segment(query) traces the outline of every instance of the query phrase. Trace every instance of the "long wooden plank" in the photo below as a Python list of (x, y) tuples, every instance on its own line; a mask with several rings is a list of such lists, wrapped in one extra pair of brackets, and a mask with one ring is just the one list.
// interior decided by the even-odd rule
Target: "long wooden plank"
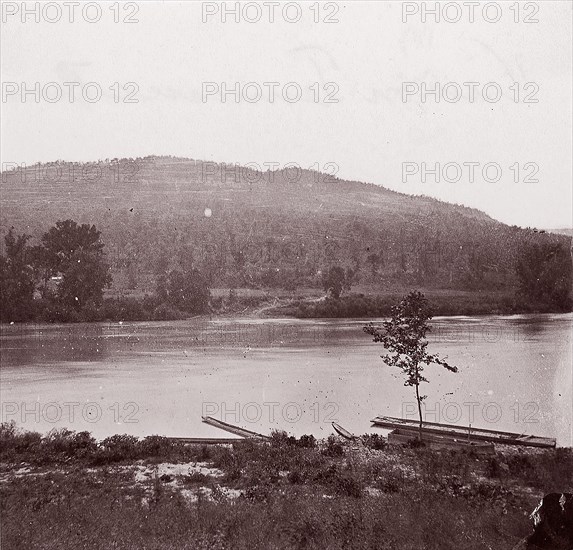
[(254, 438), (267, 440), (271, 439), (269, 437), (231, 424), (218, 420), (212, 417), (206, 416), (207, 417), (202, 417), (202, 421), (210, 425), (221, 429), (239, 436), (247, 438)]
[[(531, 436), (531, 438), (524, 438), (520, 436), (514, 437), (503, 435), (484, 433), (477, 431), (456, 430), (456, 429), (449, 430), (442, 428), (434, 428), (423, 425), (422, 430), (425, 433), (440, 434), (477, 441), (490, 441), (495, 443), (536, 447), (547, 448), (554, 448), (556, 445), (556, 440), (552, 438), (546, 438)], [(391, 428), (398, 428), (416, 433), (419, 427), (413, 426), (406, 426), (395, 424), (381, 423), (377, 422), (372, 426)]]
[[(424, 440), (433, 441), (449, 442), (465, 446), (472, 446), (485, 447), (493, 449), (493, 443), (481, 441), (469, 441), (467, 438), (463, 437), (452, 436), (448, 434), (431, 434), (423, 433)], [(417, 431), (402, 428), (398, 428), (390, 432), (390, 434), (403, 436), (409, 438), (418, 438), (419, 434)]]
[[(478, 435), (473, 436), (472, 434), (471, 440), (476, 441), (482, 441), (508, 445), (525, 446), (543, 448), (553, 448), (557, 445), (555, 441), (537, 440), (527, 440), (507, 438), (499, 438), (486, 435)], [(459, 432), (445, 432), (441, 430), (436, 430), (429, 428), (423, 428), (422, 432), (426, 434), (441, 434), (450, 436), (450, 437), (462, 439), (465, 436)], [(414, 435), (419, 431), (417, 429), (411, 428), (404, 429)], [(375, 424), (372, 426), (380, 426)]]
[[(457, 431), (462, 430), (471, 432), (472, 434), (477, 432), (488, 433), (493, 435), (513, 437), (515, 438), (522, 437), (524, 435), (514, 432), (507, 432), (482, 428), (478, 428), (466, 426), (448, 424), (432, 422), (423, 420), (423, 426), (436, 427), (441, 427)], [(375, 423), (380, 423), (384, 422), (390, 424), (396, 424), (402, 427), (412, 426), (417, 428), (419, 423), (418, 419), (408, 419), (392, 417), (380, 416), (371, 421)]]
[[(448, 430), (468, 432), (472, 434), (479, 433), (483, 433), (501, 437), (526, 438), (537, 437), (538, 439), (549, 440), (552, 438), (546, 438), (534, 436), (527, 436), (514, 432), (507, 432), (482, 428), (477, 428), (473, 427), (439, 423), (427, 421), (423, 421), (423, 427), (432, 427), (448, 429)], [(395, 425), (401, 427), (418, 427), (418, 420), (412, 419), (407, 419), (391, 417), (380, 416), (371, 421), (379, 424), (386, 423), (389, 425)]]
[[(446, 436), (441, 436), (424, 434), (423, 442), (427, 445), (432, 448), (459, 449), (470, 450), (479, 454), (493, 454), (495, 450), (493, 443), (483, 442), (477, 442), (471, 443)], [(388, 443), (402, 445), (409, 443), (417, 439), (417, 433), (397, 429), (390, 432), (388, 439)]]
[[(548, 448), (557, 446), (555, 438), (550, 438), (535, 436), (525, 436), (521, 434), (510, 432), (505, 432), (466, 426), (460, 426), (423, 421), (422, 425), (422, 429), (424, 433), (445, 434), (453, 436), (469, 438), (473, 440), (484, 441), (489, 441), (506, 444), (540, 447)], [(372, 420), (374, 426), (382, 427), (390, 429), (395, 428), (405, 429), (414, 431), (418, 429), (418, 422), (414, 420), (380, 416)]]
[(223, 445), (232, 444), (244, 440), (237, 438), (197, 438), (175, 437), (168, 437), (167, 439), (172, 442), (177, 443), (193, 445), (215, 445), (219, 444)]
[[(470, 435), (468, 432), (448, 431), (440, 429), (424, 428), (421, 430), (425, 433), (457, 438), (461, 440), (490, 442), (494, 443), (512, 445), (545, 448), (554, 448), (557, 440), (548, 438), (537, 438), (534, 436), (529, 436), (532, 438), (522, 438), (498, 437), (486, 434), (474, 434), (473, 430)], [(408, 426), (399, 428), (413, 434), (418, 433), (418, 428)]]

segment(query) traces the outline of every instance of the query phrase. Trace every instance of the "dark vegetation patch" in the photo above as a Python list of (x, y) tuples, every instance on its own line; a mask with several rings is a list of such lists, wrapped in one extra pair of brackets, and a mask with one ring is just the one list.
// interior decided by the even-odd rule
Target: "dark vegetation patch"
[[(352, 293), (336, 299), (330, 298), (321, 301), (295, 300), (287, 305), (277, 307), (267, 312), (270, 315), (280, 315), (299, 318), (376, 318), (390, 316), (392, 307), (401, 299), (398, 295), (369, 295)], [(433, 314), (438, 316), (461, 315), (512, 314), (519, 313), (556, 311), (551, 306), (520, 300), (510, 293), (502, 294), (495, 292), (490, 293), (484, 292), (467, 293), (460, 295), (456, 293), (445, 293), (440, 295), (432, 296), (432, 306)]]
[[(542, 493), (572, 491), (573, 450), (561, 449), (527, 452), (519, 450), (483, 457), (464, 451), (434, 451), (425, 447), (399, 448), (388, 446), (379, 435), (364, 435), (361, 442), (348, 442), (332, 437), (320, 442), (309, 436), (294, 438), (281, 431), (274, 433), (269, 443), (244, 440), (230, 446), (183, 446), (158, 436), (141, 439), (119, 434), (97, 443), (87, 432), (53, 431), (46, 435), (18, 431), (12, 423), (0, 427), (2, 546), (8, 548), (61, 548), (192, 549), (287, 549), (294, 548), (331, 549), (484, 549), (509, 550), (532, 529), (528, 517)], [(145, 486), (134, 482), (134, 469), (129, 467), (137, 461), (207, 462), (224, 472), (217, 485), (200, 471), (176, 479), (160, 476)], [(187, 499), (181, 488), (198, 494), (197, 500)], [(211, 486), (210, 497), (200, 496), (200, 487)], [(226, 489), (240, 489), (240, 496), (232, 499)], [(21, 467), (28, 465), (32, 471), (23, 474)]]

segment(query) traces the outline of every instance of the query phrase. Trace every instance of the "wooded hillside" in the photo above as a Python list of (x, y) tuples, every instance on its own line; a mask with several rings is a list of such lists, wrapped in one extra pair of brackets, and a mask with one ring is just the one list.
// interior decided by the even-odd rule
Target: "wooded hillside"
[(560, 244), (569, 249), (571, 237), (507, 226), (479, 211), (425, 197), (400, 194), (378, 185), (341, 180), (324, 173), (294, 169), (260, 172), (236, 166), (169, 157), (148, 157), (133, 159), (116, 159), (84, 164), (57, 162), (13, 169), (2, 173), (1, 194), (1, 229), (3, 237), (10, 227), (37, 238), (58, 220), (72, 218), (81, 223), (95, 224), (101, 232), (116, 291), (124, 289), (153, 290), (156, 278), (170, 268), (192, 266), (202, 272), (212, 287), (272, 287), (292, 289), (302, 286), (320, 286), (320, 272), (335, 265), (353, 270), (355, 282), (389, 285), (414, 285), (432, 288), (507, 290), (517, 287), (516, 264), (519, 251), (533, 243), (543, 245)]

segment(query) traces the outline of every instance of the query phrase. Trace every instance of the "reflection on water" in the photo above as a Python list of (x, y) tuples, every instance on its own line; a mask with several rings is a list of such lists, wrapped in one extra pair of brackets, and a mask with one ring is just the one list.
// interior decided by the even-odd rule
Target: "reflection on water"
[[(3, 326), (1, 340), (2, 421), (13, 419), (26, 428), (41, 431), (60, 426), (89, 430), (99, 437), (114, 433), (214, 436), (225, 435), (199, 421), (204, 413), (260, 431), (283, 428), (297, 435), (309, 432), (321, 437), (331, 433), (330, 421), (335, 420), (359, 434), (370, 430), (369, 419), (378, 414), (409, 417), (415, 409), (412, 388), (405, 388), (398, 370), (385, 366), (379, 357), (384, 350), (361, 331), (365, 320), (303, 320), (224, 318), (199, 318), (186, 321), (147, 323)], [(559, 444), (571, 444), (571, 325), (573, 317), (569, 314), (434, 318), (429, 347), (460, 368), (456, 375), (432, 365), (426, 370), (430, 383), (423, 386), (426, 419), (558, 437)]]

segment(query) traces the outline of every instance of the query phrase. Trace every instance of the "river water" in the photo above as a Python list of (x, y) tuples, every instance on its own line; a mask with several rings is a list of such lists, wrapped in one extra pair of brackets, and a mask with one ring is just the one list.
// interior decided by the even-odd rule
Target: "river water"
[[(297, 436), (308, 432), (322, 438), (333, 432), (330, 423), (335, 420), (358, 435), (371, 431), (369, 420), (378, 414), (417, 418), (413, 388), (405, 387), (399, 370), (385, 365), (380, 357), (384, 350), (362, 331), (365, 320), (301, 320), (230, 318), (199, 318), (186, 321), (99, 324), (2, 326), (1, 341), (0, 397), (3, 421), (15, 420), (22, 428), (43, 432), (55, 427), (89, 431), (99, 438), (119, 432), (141, 436), (153, 434), (189, 437), (226, 437), (225, 433), (200, 422), (203, 413), (262, 433), (281, 428)], [(434, 318), (428, 351), (439, 353), (459, 369), (455, 374), (435, 365), (426, 367), (427, 384), (423, 384), (426, 420), (461, 424), (556, 437), (559, 445), (572, 445), (572, 314)]]

